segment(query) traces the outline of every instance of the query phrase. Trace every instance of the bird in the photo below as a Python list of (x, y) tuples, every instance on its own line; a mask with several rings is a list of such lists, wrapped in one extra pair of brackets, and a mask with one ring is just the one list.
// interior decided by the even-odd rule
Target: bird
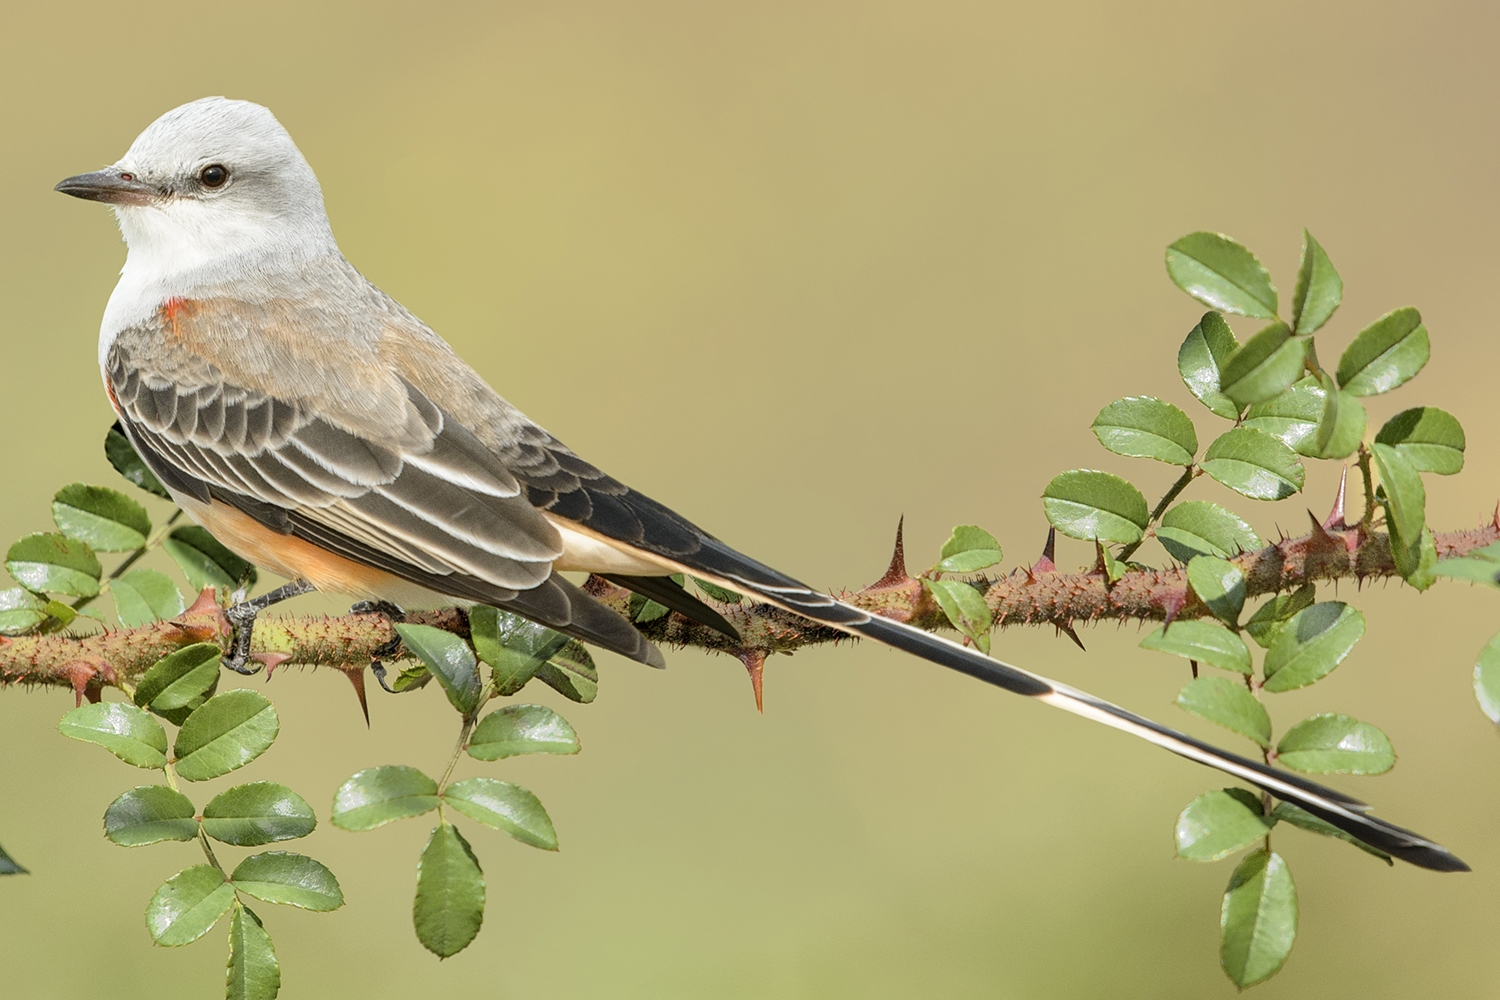
[(210, 96), (172, 109), (149, 125), (114, 165), (61, 180), (56, 191), (111, 207), (128, 250), (101, 322), (98, 358), (108, 399), (133, 447), (183, 511), (236, 553), (292, 582), (225, 611), (237, 629), (226, 662), (243, 670), (256, 614), (276, 601), (314, 590), (346, 595), (398, 610), (458, 603), (493, 606), (642, 663), (663, 667), (663, 655), (631, 623), (561, 575), (572, 570), (597, 574), (734, 637), (730, 623), (669, 579), (682, 572), (856, 637), (864, 638), (1124, 732), (1240, 779), (1399, 859), (1436, 871), (1469, 870), (1444, 846), (1374, 816), (1361, 801), (1284, 770), (1213, 746), (1109, 702), (922, 629), (857, 608), (756, 560), (589, 463), (504, 399), (435, 332), (359, 273), (339, 250), (313, 169), (271, 110), (251, 102)]

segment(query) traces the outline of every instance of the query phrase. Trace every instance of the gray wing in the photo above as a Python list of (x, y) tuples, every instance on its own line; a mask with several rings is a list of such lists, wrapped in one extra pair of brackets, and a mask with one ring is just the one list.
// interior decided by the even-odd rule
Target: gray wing
[(408, 383), (403, 384), (405, 398), (387, 411), (401, 414), (377, 435), (338, 427), (303, 405), (205, 377), (192, 384), (158, 375), (134, 363), (128, 350), (116, 345), (107, 359), (106, 377), (124, 429), (148, 465), (167, 487), (202, 500), (228, 503), (275, 531), (292, 535), (443, 594), (507, 608), (543, 624), (642, 661), (660, 665), (660, 654), (627, 622), (553, 573), (551, 564), (563, 552), (560, 536), (528, 500), (500, 457)]

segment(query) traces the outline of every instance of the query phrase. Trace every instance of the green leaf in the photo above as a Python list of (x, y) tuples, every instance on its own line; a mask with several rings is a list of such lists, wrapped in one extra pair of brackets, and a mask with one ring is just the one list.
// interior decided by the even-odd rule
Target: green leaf
[(1299, 379), (1305, 367), (1306, 349), (1304, 341), (1293, 337), (1286, 324), (1277, 322), (1259, 331), (1228, 359), (1223, 368), (1221, 391), (1240, 407), (1272, 399), (1286, 390)]
[(1144, 496), (1129, 482), (1112, 474), (1091, 470), (1071, 470), (1054, 477), (1043, 492), (1044, 510), (1050, 523), (1060, 531), (1075, 538), (1131, 545), (1141, 539), (1149, 522), (1149, 512)]
[(1448, 475), (1456, 474), (1463, 469), (1466, 436), (1459, 421), (1447, 412), (1435, 407), (1420, 407), (1403, 411), (1386, 422), (1376, 436), (1375, 442), (1392, 447), (1417, 471)]
[(529, 681), (542, 666), (568, 642), (567, 636), (507, 612), (486, 606), (475, 606), (470, 613), (470, 627), (475, 650), (481, 660), (490, 665), (497, 693), (506, 696), (516, 693)]
[(1207, 501), (1187, 501), (1167, 510), (1155, 532), (1157, 538), (1173, 557), (1185, 563), (1197, 555), (1209, 555), (1221, 558), (1229, 558), (1245, 551), (1256, 551), (1263, 547), (1263, 542), (1248, 523), (1218, 504)]
[(15, 587), (0, 591), (0, 635), (21, 635), (34, 629), (48, 619), (48, 600), (22, 587)]
[(176, 756), (175, 770), (184, 780), (197, 781), (221, 776), (249, 763), (271, 746), (279, 732), (279, 719), (273, 705), (262, 695), (249, 689), (237, 689), (214, 696), (191, 714), (178, 733), (174, 749)]
[[(1416, 541), (1409, 544), (1397, 533), (1393, 532), (1390, 539), (1392, 554), (1396, 567), (1405, 581), (1420, 592), (1426, 590), (1436, 581), (1438, 561), (1434, 537), (1429, 529), (1424, 527)], [(1388, 504), (1386, 517), (1390, 520)]]
[(464, 949), (477, 934), (482, 923), (485, 898), (485, 884), (482, 871), (468, 843), (456, 829), (443, 821), (434, 830), (419, 859), (416, 895), (413, 914), (416, 933), (422, 945), (441, 958), (449, 957)]
[(1271, 399), (1252, 405), (1247, 411), (1243, 426), (1263, 431), (1279, 439), (1298, 454), (1307, 457), (1317, 457), (1317, 431), (1325, 409), (1326, 394), (1316, 377), (1309, 375), (1293, 383), (1288, 389)]
[(22, 866), (6, 853), (4, 849), (0, 847), (0, 875), (29, 874), (29, 871)]
[(557, 839), (551, 820), (535, 795), (521, 786), (487, 777), (474, 777), (450, 784), (442, 794), (447, 804), (469, 818), (506, 833), (521, 842), (546, 850), (557, 850)]
[(1358, 610), (1342, 602), (1320, 602), (1297, 612), (1284, 626), (1269, 648), (1264, 661), (1265, 691), (1280, 692), (1306, 686), (1328, 674), (1345, 658), (1365, 632), (1365, 619)]
[(1474, 687), (1477, 700), (1482, 711), (1491, 722), (1500, 725), (1500, 633), (1491, 638), (1479, 654), (1474, 669)]
[(1351, 455), (1360, 447), (1367, 424), (1367, 413), (1358, 398), (1346, 391), (1338, 389), (1330, 376), (1325, 373), (1320, 380), (1325, 394), (1325, 402), (1314, 444), (1318, 458), (1341, 459)]
[(134, 700), (138, 706), (159, 713), (183, 708), (202, 698), (218, 681), (221, 650), (217, 645), (210, 643), (197, 643), (179, 649), (160, 660), (147, 670), (138, 683)]
[(282, 851), (269, 851), (252, 855), (242, 860), (229, 877), (235, 889), (267, 902), (286, 904), (317, 912), (331, 911), (343, 905), (342, 892), (334, 874), (323, 864), (305, 855)]
[(1296, 613), (1312, 605), (1315, 599), (1315, 585), (1306, 584), (1293, 593), (1276, 595), (1258, 608), (1243, 628), (1263, 648), (1269, 648), (1280, 633), (1283, 627)]
[(1297, 334), (1311, 334), (1327, 322), (1340, 305), (1343, 288), (1342, 281), (1323, 249), (1308, 231), (1304, 228), (1304, 242), (1294, 291), (1293, 310), (1293, 325)]
[(302, 797), (286, 786), (271, 781), (260, 781), (232, 787), (214, 797), (203, 809), (202, 829), (210, 837), (235, 846), (248, 847), (304, 837), (316, 828), (315, 812)]
[(487, 716), (474, 728), (466, 752), (476, 759), (491, 761), (524, 754), (577, 754), (581, 748), (578, 737), (569, 723), (551, 709), (540, 705), (521, 704), (505, 706)]
[(1226, 235), (1201, 231), (1186, 235), (1168, 246), (1166, 253), (1166, 267), (1172, 281), (1191, 296), (1216, 310), (1258, 318), (1275, 318), (1279, 298), (1269, 274), (1252, 252)]
[(57, 491), (52, 506), (54, 520), (61, 532), (69, 538), (86, 543), (96, 550), (113, 552), (134, 550), (144, 545), (152, 529), (149, 516), (143, 506), (116, 490), (75, 483)]
[(1192, 680), (1182, 689), (1176, 700), (1177, 705), (1186, 711), (1240, 734), (1266, 749), (1271, 745), (1272, 729), (1268, 714), (1263, 706), (1246, 688), (1242, 682), (1220, 676), (1202, 676)]
[(138, 487), (164, 499), (170, 499), (170, 495), (157, 479), (146, 467), (116, 422), (107, 433), (105, 443), (105, 454), (112, 467), (127, 480)]
[(1387, 314), (1360, 332), (1345, 351), (1340, 360), (1336, 375), (1340, 386), (1355, 396), (1365, 396), (1388, 392), (1414, 377), (1426, 364), (1430, 355), (1429, 335), (1416, 308), (1405, 307)]
[(1178, 371), (1190, 392), (1216, 415), (1232, 420), (1238, 418), (1239, 410), (1235, 403), (1220, 391), (1223, 365), (1239, 347), (1238, 341), (1222, 316), (1216, 312), (1208, 312), (1189, 334), (1179, 349), (1178, 358)]
[(1116, 558), (1110, 547), (1101, 542), (1096, 541), (1097, 564), (1103, 571), (1107, 580), (1111, 585), (1121, 579), (1126, 571), (1127, 566)]
[(1295, 453), (1280, 440), (1262, 431), (1245, 427), (1230, 429), (1210, 445), (1201, 464), (1204, 471), (1225, 486), (1253, 499), (1278, 500), (1300, 491), (1304, 481), (1304, 470)]
[(226, 974), (226, 1000), (275, 1000), (280, 988), (280, 969), (272, 942), (256, 913), (236, 902), (230, 924), (230, 951)]
[(733, 604), (742, 603), (743, 599), (740, 594), (696, 577), (692, 577), (694, 584), (709, 597), (722, 603)]
[(1277, 756), (1283, 765), (1305, 773), (1381, 774), (1391, 769), (1395, 762), (1396, 756), (1388, 738), (1379, 728), (1342, 714), (1322, 713), (1311, 717), (1297, 724), (1284, 735), (1277, 745)]
[(940, 560), (934, 568), (937, 572), (958, 573), (972, 573), (1000, 563), (1003, 558), (1003, 553), (999, 542), (989, 533), (981, 528), (971, 525), (962, 525), (954, 528), (950, 537), (941, 549)]
[(1295, 941), (1298, 913), (1297, 895), (1289, 869), (1279, 854), (1263, 849), (1247, 856), (1235, 870), (1225, 894), (1221, 914), (1221, 965), (1232, 982), (1242, 989), (1267, 979), (1282, 967)]
[(17, 582), (34, 591), (49, 592), (82, 597), (96, 596), (99, 592), (99, 580), (102, 570), (92, 550), (86, 543), (69, 539), (59, 533), (39, 533), (25, 536), (10, 547), (6, 559), (6, 568)]
[(466, 715), (474, 711), (479, 705), (483, 687), (479, 674), (474, 650), (461, 638), (448, 631), (431, 626), (401, 623), (395, 626), (407, 648), (423, 662), (443, 687), (448, 699), (455, 709)]
[(1198, 445), (1194, 426), (1190, 418), (1176, 406), (1153, 397), (1124, 397), (1105, 406), (1096, 417), (1092, 425), (1095, 435), (1106, 449), (1123, 456), (1149, 458), (1176, 465), (1190, 465)]
[(163, 543), (163, 548), (179, 565), (191, 586), (198, 591), (210, 586), (220, 590), (235, 591), (244, 580), (247, 587), (252, 586), (258, 578), (254, 567), (227, 549), (205, 529), (195, 525), (175, 528)]
[(536, 677), (571, 700), (580, 703), (591, 703), (598, 694), (598, 672), (587, 649), (577, 640), (569, 640), (541, 666), (536, 669)]
[(1272, 812), (1272, 820), (1288, 823), (1305, 830), (1347, 842), (1367, 853), (1383, 860), (1389, 865), (1394, 865), (1390, 855), (1361, 841), (1309, 812), (1289, 802), (1280, 802)]
[(670, 609), (664, 605), (642, 595), (632, 594), (630, 600), (629, 618), (632, 622), (644, 624), (662, 618), (670, 613)]
[(219, 870), (208, 864), (201, 864), (180, 871), (160, 886), (149, 903), (146, 911), (147, 929), (156, 943), (171, 947), (184, 945), (203, 937), (234, 903), (234, 890)]
[(123, 627), (132, 628), (155, 621), (172, 619), (183, 613), (187, 605), (178, 587), (164, 573), (149, 569), (136, 569), (111, 582), (110, 591), (114, 599), (116, 613)]
[(1419, 474), (1401, 454), (1392, 446), (1376, 442), (1371, 447), (1388, 503), (1390, 524), (1404, 541), (1410, 542), (1419, 538), (1425, 523), (1425, 490)]
[(1491, 586), (1500, 587), (1500, 542), (1495, 542), (1481, 548), (1471, 550), (1467, 556), (1446, 559), (1437, 564), (1433, 572), (1437, 576), (1447, 577)]
[(1259, 798), (1245, 789), (1231, 788), (1204, 794), (1191, 802), (1179, 816), (1175, 828), (1176, 854), (1184, 859), (1204, 862), (1217, 861), (1248, 846), (1266, 835), (1270, 827), (1262, 814)]
[(1243, 607), (1246, 595), (1245, 579), (1242, 572), (1231, 562), (1212, 556), (1196, 556), (1187, 565), (1187, 580), (1192, 591), (1204, 605), (1219, 618), (1230, 626), (1235, 625)]
[(106, 838), (117, 845), (131, 847), (167, 841), (190, 841), (197, 837), (198, 829), (194, 806), (186, 796), (164, 785), (145, 785), (128, 790), (111, 803), (104, 815), (104, 830)]
[(166, 765), (167, 735), (161, 724), (144, 711), (131, 704), (98, 702), (81, 706), (67, 713), (57, 727), (62, 734), (71, 738), (100, 745), (127, 763), (152, 770)]
[(1142, 648), (1169, 653), (1224, 669), (1249, 674), (1252, 669), (1250, 654), (1242, 640), (1234, 633), (1215, 622), (1191, 620), (1180, 620), (1156, 629), (1139, 644)]
[(990, 646), (989, 630), (992, 624), (992, 616), (981, 592), (973, 586), (962, 581), (943, 579), (933, 580), (924, 578), (923, 585), (934, 597), (953, 627), (967, 637), (981, 650), (988, 653)]
[(343, 829), (353, 831), (369, 830), (395, 820), (420, 815), (437, 808), (439, 803), (437, 782), (418, 769), (402, 765), (389, 765), (359, 771), (340, 786), (336, 793), (332, 808), (332, 823)]

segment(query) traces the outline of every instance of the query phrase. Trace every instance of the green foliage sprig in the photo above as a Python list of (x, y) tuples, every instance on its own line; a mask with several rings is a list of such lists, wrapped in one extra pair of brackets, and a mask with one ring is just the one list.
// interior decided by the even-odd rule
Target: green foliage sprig
[[(1052, 624), (1079, 642), (1075, 623), (1105, 617), (1162, 623), (1140, 645), (1190, 661), (1177, 706), (1250, 741), (1267, 762), (1312, 774), (1381, 775), (1397, 760), (1389, 738), (1373, 724), (1327, 710), (1277, 730), (1266, 695), (1319, 683), (1348, 657), (1366, 630), (1362, 612), (1341, 601), (1317, 601), (1319, 581), (1396, 575), (1422, 591), (1440, 575), (1500, 587), (1500, 520), (1477, 530), (1435, 533), (1426, 525), (1424, 476), (1460, 472), (1467, 441), (1456, 417), (1432, 406), (1404, 410), (1370, 436), (1363, 399), (1398, 388), (1419, 373), (1430, 356), (1430, 337), (1415, 308), (1394, 309), (1353, 336), (1332, 373), (1319, 364), (1315, 338), (1340, 305), (1343, 284), (1324, 249), (1306, 233), (1288, 320), (1269, 274), (1249, 250), (1219, 233), (1193, 233), (1167, 248), (1167, 273), (1177, 285), (1208, 307), (1178, 348), (1176, 369), (1192, 396), (1223, 424), (1203, 448), (1192, 417), (1155, 396), (1126, 396), (1100, 409), (1091, 426), (1101, 445), (1117, 455), (1164, 463), (1181, 471), (1154, 505), (1125, 477), (1084, 468), (1059, 473), (1041, 494), (1053, 534), (1036, 564), (995, 576), (1004, 554), (997, 538), (975, 525), (957, 526), (928, 570), (909, 576), (899, 530), (892, 565), (875, 585), (842, 596), (861, 607), (927, 628), (951, 628), (986, 652), (994, 629), (1009, 624)], [(318, 821), (307, 799), (271, 780), (224, 788), (198, 812), (182, 783), (218, 779), (265, 753), (280, 732), (275, 707), (255, 690), (218, 691), (227, 630), (222, 608), (254, 588), (256, 570), (174, 510), (156, 527), (146, 506), (114, 489), (73, 483), (53, 497), (54, 532), (29, 535), (9, 547), (4, 563), (18, 586), (0, 592), (0, 682), (71, 686), (79, 704), (58, 726), (64, 735), (100, 745), (128, 764), (162, 772), (163, 782), (128, 789), (105, 810), (105, 836), (122, 847), (193, 840), (206, 860), (167, 879), (147, 906), (147, 932), (161, 945), (188, 944), (230, 915), (227, 997), (271, 1000), (281, 974), (269, 933), (246, 899), (327, 910), (343, 904), (334, 873), (312, 858), (279, 850), (253, 852), (227, 870), (213, 844), (252, 849), (308, 836)], [(480, 932), (486, 896), (483, 869), (455, 817), (499, 830), (526, 845), (556, 851), (558, 838), (544, 807), (528, 789), (487, 775), (454, 779), (462, 757), (491, 762), (522, 754), (577, 754), (579, 737), (560, 715), (542, 706), (508, 703), (485, 715), (486, 706), (539, 680), (580, 704), (597, 697), (600, 676), (586, 649), (564, 636), (492, 608), (419, 614), (396, 624), (378, 614), (263, 620), (253, 652), (269, 671), (287, 662), (341, 669), (364, 702), (364, 671), (399, 639), (395, 693), (438, 687), (458, 715), (458, 739), (439, 779), (408, 765), (371, 766), (353, 775), (333, 793), (332, 823), (355, 832), (436, 811), (438, 821), (417, 861), (414, 925), (420, 944), (442, 958), (461, 952)], [(1290, 867), (1271, 842), (1278, 824), (1345, 841), (1389, 863), (1389, 857), (1299, 809), (1239, 787), (1206, 791), (1181, 810), (1172, 832), (1178, 856), (1203, 863), (1242, 855), (1222, 899), (1220, 961), (1241, 989), (1278, 972), (1295, 944), (1299, 909)], [(739, 643), (595, 577), (585, 587), (655, 640), (734, 654), (749, 668), (758, 700), (766, 656), (845, 637), (696, 579), (690, 584), (742, 634)], [(1205, 476), (1249, 499), (1278, 502), (1302, 491), (1307, 460), (1352, 461), (1364, 491), (1362, 516), (1348, 523), (1342, 488), (1332, 514), (1306, 535), (1267, 544), (1239, 514), (1212, 500), (1181, 497)], [(1500, 634), (1481, 651), (1473, 682), (1484, 714), (1500, 724)], [(124, 479), (157, 498), (168, 496), (116, 429), (105, 452)], [(1057, 569), (1055, 533), (1087, 542), (1093, 564), (1074, 574)], [(135, 564), (159, 548), (200, 596), (191, 607), (170, 575)], [(1267, 321), (1241, 344), (1226, 314)], [(91, 605), (108, 596), (120, 629), (109, 628)], [(1153, 539), (1167, 558), (1153, 567), (1137, 557)], [(25, 872), (0, 851), (0, 874)], [(107, 575), (98, 553), (123, 554)], [(105, 688), (118, 689), (126, 701), (103, 701)]]

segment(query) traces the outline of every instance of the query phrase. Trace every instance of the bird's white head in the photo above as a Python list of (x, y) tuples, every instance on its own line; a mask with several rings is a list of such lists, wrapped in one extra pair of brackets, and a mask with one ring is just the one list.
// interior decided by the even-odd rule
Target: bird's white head
[(143, 131), (120, 160), (103, 170), (66, 179), (56, 189), (79, 198), (104, 202), (112, 206), (129, 249), (121, 284), (144, 285), (222, 283), (294, 264), (336, 250), (316, 175), (283, 126), (267, 108), (245, 101), (211, 97), (185, 104), (164, 114)]

